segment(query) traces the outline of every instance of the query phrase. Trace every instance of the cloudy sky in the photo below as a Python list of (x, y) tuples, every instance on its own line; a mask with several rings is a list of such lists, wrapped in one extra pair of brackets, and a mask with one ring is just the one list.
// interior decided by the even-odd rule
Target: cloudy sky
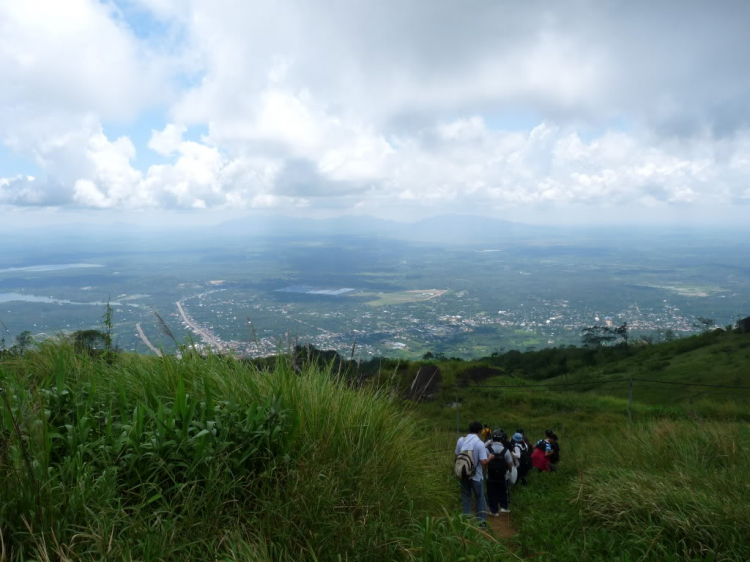
[(502, 0), (0, 0), (0, 212), (5, 223), (101, 216), (136, 217), (161, 212), (183, 217), (230, 217), (259, 211), (312, 216), (367, 214), (401, 220), (454, 212), (528, 221), (660, 220), (722, 222), (741, 219), (750, 209), (750, 33), (750, 3), (745, 0), (649, 2), (588, 0), (523, 2)]

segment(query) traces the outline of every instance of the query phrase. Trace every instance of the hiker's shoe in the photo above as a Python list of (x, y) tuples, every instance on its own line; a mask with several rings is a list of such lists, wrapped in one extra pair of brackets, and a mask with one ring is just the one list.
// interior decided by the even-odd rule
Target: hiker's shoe
[(500, 513), (510, 513), (510, 511), (511, 510), (507, 509), (502, 508), (500, 511)]
[(499, 513), (497, 512), (491, 512), (491, 515), (497, 517), (499, 517)]

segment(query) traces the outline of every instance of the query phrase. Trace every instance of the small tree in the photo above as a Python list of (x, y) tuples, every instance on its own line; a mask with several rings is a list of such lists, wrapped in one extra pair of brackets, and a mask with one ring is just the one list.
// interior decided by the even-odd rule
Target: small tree
[(693, 324), (693, 327), (698, 328), (705, 332), (710, 331), (715, 325), (715, 320), (709, 318), (698, 316)]
[(593, 326), (582, 329), (582, 342), (585, 347), (595, 348), (611, 342), (617, 338), (617, 334), (615, 334), (613, 330), (606, 326)]
[(613, 332), (616, 336), (621, 338), (624, 345), (627, 350), (629, 341), (629, 337), (628, 326), (627, 322), (624, 322), (623, 324), (613, 330)]
[(73, 337), (74, 347), (77, 352), (91, 355), (95, 355), (99, 352), (107, 350), (107, 334), (99, 330), (92, 329), (88, 330), (83, 330), (74, 332)]
[(27, 330), (22, 332), (15, 338), (16, 342), (14, 346), (16, 352), (21, 356), (24, 352), (33, 342), (32, 336), (30, 331)]
[(652, 345), (656, 342), (658, 338), (658, 334), (650, 333), (652, 334), (644, 334), (639, 337), (637, 341), (645, 345)]
[(105, 311), (102, 317), (103, 333), (105, 349), (108, 355), (112, 352), (112, 340), (113, 318), (113, 309), (110, 303), (109, 296), (105, 307)]
[(677, 339), (677, 334), (671, 329), (666, 329), (663, 334), (664, 341), (667, 342), (671, 342)]

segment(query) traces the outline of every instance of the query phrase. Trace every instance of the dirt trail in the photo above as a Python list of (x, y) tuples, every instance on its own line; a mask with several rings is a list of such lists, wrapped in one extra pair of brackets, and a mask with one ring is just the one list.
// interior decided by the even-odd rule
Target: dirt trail
[(517, 534), (517, 530), (513, 528), (510, 518), (510, 513), (499, 513), (501, 514), (497, 517), (488, 514), (488, 525), (497, 537), (503, 539), (507, 539), (511, 538)]

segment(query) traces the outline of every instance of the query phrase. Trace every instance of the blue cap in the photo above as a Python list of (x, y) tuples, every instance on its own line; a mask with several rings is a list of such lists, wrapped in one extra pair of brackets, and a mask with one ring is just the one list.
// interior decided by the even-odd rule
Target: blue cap
[(523, 437), (521, 433), (515, 433), (513, 436), (513, 440), (517, 442), (521, 442), (523, 441)]

